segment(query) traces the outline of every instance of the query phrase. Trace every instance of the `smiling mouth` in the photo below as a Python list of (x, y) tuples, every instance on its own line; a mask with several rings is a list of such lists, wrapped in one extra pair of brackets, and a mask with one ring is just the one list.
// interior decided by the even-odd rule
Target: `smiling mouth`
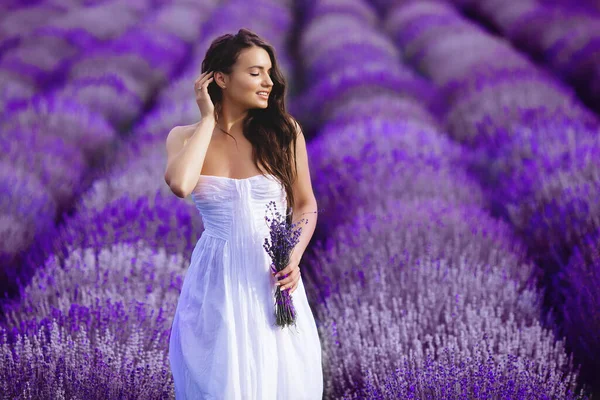
[(266, 99), (268, 98), (268, 94), (265, 94), (261, 93), (257, 95), (260, 97)]

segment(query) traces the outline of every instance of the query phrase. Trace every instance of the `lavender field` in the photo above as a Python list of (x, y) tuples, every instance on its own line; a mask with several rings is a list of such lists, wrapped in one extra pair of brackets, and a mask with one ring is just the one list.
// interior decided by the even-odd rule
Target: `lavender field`
[(167, 352), (171, 324), (192, 251), (204, 228), (192, 200), (176, 198), (164, 181), (166, 135), (173, 126), (196, 123), (200, 117), (192, 89), (206, 51), (214, 37), (248, 27), (272, 44), (288, 81), (287, 108), (302, 124), (307, 142), (313, 187), (319, 206), (319, 224), (301, 264), (304, 282), (318, 328), (323, 351), (324, 399), (600, 399), (600, 2), (555, 0), (26, 0), (6, 0), (0, 6), (0, 294), (0, 399), (175, 399)]

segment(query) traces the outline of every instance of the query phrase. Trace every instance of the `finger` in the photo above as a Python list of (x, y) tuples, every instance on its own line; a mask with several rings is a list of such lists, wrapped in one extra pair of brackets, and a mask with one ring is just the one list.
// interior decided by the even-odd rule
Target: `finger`
[(291, 275), (286, 278), (284, 278), (278, 281), (283, 290), (284, 289), (299, 280), (299, 272), (300, 271), (296, 270), (290, 274)]
[(210, 73), (206, 75), (199, 80), (201, 81), (206, 81), (213, 78), (215, 76), (211, 73)]
[(300, 271), (298, 268), (294, 268), (291, 270), (292, 271), (288, 273), (286, 278), (290, 279), (288, 278), (294, 279), (299, 275)]
[(288, 276), (289, 276), (290, 271), (289, 268), (285, 268), (276, 274), (275, 277), (279, 278), (284, 277), (284, 278)]
[(292, 282), (290, 283), (285, 286), (291, 288), (297, 286), (300, 279), (300, 274), (299, 270), (296, 270), (292, 275)]
[(198, 84), (197, 83), (196, 90), (202, 90), (207, 88), (209, 83), (210, 83), (210, 80), (203, 82), (202, 82)]
[(215, 78), (211, 76), (211, 77), (207, 79), (203, 78), (201, 80), (197, 81), (196, 81), (194, 85), (198, 88), (203, 86), (204, 85), (212, 79)]
[(289, 264), (281, 271), (276, 274), (278, 276), (289, 274), (293, 271), (299, 268), (299, 266), (294, 264)]
[(275, 274), (274, 276), (278, 278), (279, 277), (283, 276), (289, 273), (290, 271), (290, 267), (288, 266), (283, 269)]
[(196, 84), (195, 87), (195, 91), (207, 91), (207, 88), (210, 83), (212, 78), (210, 78), (210, 79), (203, 83)]
[(212, 71), (208, 72), (206, 72), (200, 75), (195, 81), (195, 83), (201, 82), (203, 80), (210, 76), (211, 78), (212, 76)]
[(282, 287), (289, 283), (293, 281), (293, 277), (289, 276), (290, 277), (283, 278), (276, 283), (281, 287)]
[(281, 290), (290, 289), (290, 291), (298, 285), (298, 279), (294, 279), (293, 281), (285, 285), (281, 288)]
[(293, 273), (288, 276), (288, 277), (280, 279), (278, 282), (281, 287), (285, 286), (289, 286), (289, 284), (295, 282), (293, 281), (297, 280), (297, 274), (293, 274)]

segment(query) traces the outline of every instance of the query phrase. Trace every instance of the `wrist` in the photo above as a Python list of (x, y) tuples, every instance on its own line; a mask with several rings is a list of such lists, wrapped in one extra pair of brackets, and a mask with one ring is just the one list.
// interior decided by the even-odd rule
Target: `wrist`
[(290, 256), (290, 262), (294, 264), (299, 264), (301, 260), (302, 256), (302, 255), (294, 251), (293, 251)]
[(203, 121), (206, 123), (215, 124), (216, 126), (216, 119), (213, 114), (208, 114), (205, 116), (201, 116), (201, 118), (200, 122), (204, 122)]

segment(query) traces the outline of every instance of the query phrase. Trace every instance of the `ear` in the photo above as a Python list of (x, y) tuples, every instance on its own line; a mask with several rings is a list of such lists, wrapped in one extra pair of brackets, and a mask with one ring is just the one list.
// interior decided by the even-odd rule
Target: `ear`
[(214, 75), (214, 81), (217, 85), (223, 89), (223, 88), (227, 86), (226, 76), (223, 72), (219, 71), (215, 71)]

